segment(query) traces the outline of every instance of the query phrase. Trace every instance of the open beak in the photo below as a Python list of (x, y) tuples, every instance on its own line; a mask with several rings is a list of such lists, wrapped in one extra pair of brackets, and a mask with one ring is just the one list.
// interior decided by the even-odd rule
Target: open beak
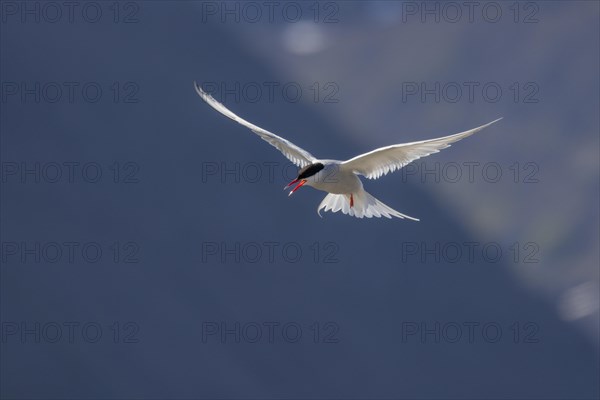
[(298, 183), (290, 192), (288, 196), (290, 196), (297, 190), (305, 184), (308, 182), (305, 180), (304, 180), (295, 179), (289, 183), (284, 189), (286, 189), (293, 185), (293, 184)]
[(299, 181), (299, 179), (294, 179), (294, 180), (287, 184), (284, 188), (284, 190), (285, 190), (291, 186), (295, 183)]

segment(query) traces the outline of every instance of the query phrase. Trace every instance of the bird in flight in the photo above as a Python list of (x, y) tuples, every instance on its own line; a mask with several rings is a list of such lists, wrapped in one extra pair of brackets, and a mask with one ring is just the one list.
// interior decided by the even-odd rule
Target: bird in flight
[(396, 211), (380, 201), (364, 190), (359, 174), (369, 179), (375, 179), (400, 169), (410, 162), (437, 152), (448, 147), (452, 144), (481, 130), (502, 119), (500, 118), (471, 130), (440, 138), (387, 146), (357, 156), (345, 161), (318, 159), (308, 152), (289, 141), (249, 122), (235, 114), (203, 90), (195, 81), (195, 89), (200, 97), (213, 108), (225, 116), (248, 128), (277, 149), (286, 157), (300, 168), (297, 177), (287, 185), (284, 190), (294, 185), (289, 196), (305, 185), (328, 193), (317, 209), (319, 216), (321, 210), (342, 213), (359, 218), (368, 217), (404, 218), (419, 221), (418, 219)]

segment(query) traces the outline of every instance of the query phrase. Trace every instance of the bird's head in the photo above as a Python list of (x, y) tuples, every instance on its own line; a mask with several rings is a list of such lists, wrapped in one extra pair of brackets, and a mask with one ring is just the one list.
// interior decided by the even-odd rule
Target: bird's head
[(311, 164), (305, 166), (299, 170), (297, 178), (290, 182), (284, 189), (284, 190), (297, 183), (297, 185), (290, 191), (289, 195), (293, 194), (297, 190), (309, 181), (311, 177), (313, 177), (320, 171), (325, 167), (322, 163), (315, 163)]

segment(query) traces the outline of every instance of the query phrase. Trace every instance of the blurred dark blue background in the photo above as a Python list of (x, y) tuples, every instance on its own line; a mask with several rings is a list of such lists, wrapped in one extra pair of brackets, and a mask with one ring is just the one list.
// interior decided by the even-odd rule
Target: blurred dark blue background
[[(462, 3), (420, 2), (283, 2), (271, 9), (263, 3), (167, 1), (54, 3), (1, 1), (1, 10), (1, 295), (1, 397), (14, 398), (598, 398), (599, 3), (558, 1), (482, 3), (471, 12)], [(392, 207), (422, 221), (359, 220), (333, 213), (318, 217), (315, 209), (325, 194), (304, 188), (290, 198), (281, 189), (294, 174), (285, 158), (250, 132), (207, 107), (192, 90), (194, 79), (208, 87), (235, 112), (324, 158), (345, 159), (380, 146), (441, 136), (472, 128), (502, 116), (502, 122), (402, 172), (364, 183), (367, 190)], [(492, 179), (481, 170), (488, 163), (500, 168), (501, 178)], [(447, 171), (455, 162), (463, 169), (459, 180)], [(478, 163), (471, 182), (464, 163)], [(483, 248), (501, 249), (502, 257), (482, 253)], [(476, 247), (473, 257), (467, 256), (467, 242)]]

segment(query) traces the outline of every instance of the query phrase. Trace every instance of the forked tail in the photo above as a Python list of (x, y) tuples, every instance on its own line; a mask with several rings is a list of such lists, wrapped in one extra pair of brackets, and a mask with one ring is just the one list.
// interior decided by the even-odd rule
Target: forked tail
[(405, 218), (416, 221), (420, 220), (403, 214), (393, 209), (381, 202), (365, 191), (362, 190), (351, 195), (343, 194), (328, 194), (320, 204), (317, 211), (319, 215), (321, 210), (335, 212), (341, 211), (345, 214), (360, 218), (384, 217), (389, 218), (395, 217), (404, 219)]

